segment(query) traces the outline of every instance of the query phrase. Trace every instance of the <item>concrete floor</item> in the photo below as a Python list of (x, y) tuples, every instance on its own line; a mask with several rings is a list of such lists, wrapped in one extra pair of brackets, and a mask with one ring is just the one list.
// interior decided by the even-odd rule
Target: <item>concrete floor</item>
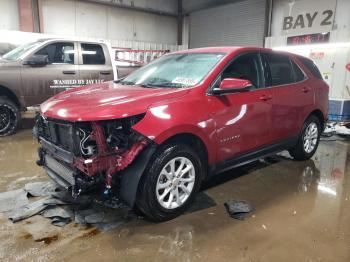
[[(350, 261), (350, 177), (348, 143), (332, 141), (322, 142), (313, 160), (299, 163), (283, 157), (276, 157), (224, 173), (206, 185), (202, 190), (217, 202), (216, 206), (185, 215), (171, 221), (159, 224), (152, 224), (145, 221), (136, 219), (108, 232), (102, 232), (92, 227), (84, 227), (72, 223), (64, 228), (58, 228), (51, 225), (49, 220), (39, 216), (14, 224), (4, 218), (0, 218), (0, 261), (7, 261), (164, 261), (309, 261)], [(27, 181), (39, 181), (47, 179), (43, 171), (35, 165), (37, 144), (31, 137), (31, 130), (25, 128), (13, 136), (0, 139), (0, 192), (22, 187)], [(233, 220), (226, 212), (223, 203), (231, 199), (248, 201), (256, 207), (256, 211), (245, 221)]]

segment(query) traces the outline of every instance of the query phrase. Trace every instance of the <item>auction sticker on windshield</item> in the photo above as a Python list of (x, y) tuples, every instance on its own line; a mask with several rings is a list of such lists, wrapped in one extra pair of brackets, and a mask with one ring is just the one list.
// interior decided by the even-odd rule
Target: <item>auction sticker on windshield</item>
[(181, 77), (177, 77), (171, 81), (173, 82), (171, 83), (186, 85), (195, 85), (197, 81), (196, 80), (192, 78)]

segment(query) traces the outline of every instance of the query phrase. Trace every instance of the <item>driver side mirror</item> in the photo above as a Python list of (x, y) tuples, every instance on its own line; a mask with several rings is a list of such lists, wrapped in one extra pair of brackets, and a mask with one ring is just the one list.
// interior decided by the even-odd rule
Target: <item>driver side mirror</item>
[(243, 79), (233, 78), (226, 78), (221, 81), (219, 88), (214, 88), (213, 90), (213, 94), (218, 95), (232, 93), (246, 91), (248, 91), (251, 86), (252, 88), (252, 84), (251, 81)]
[(46, 55), (34, 55), (30, 57), (23, 62), (24, 65), (37, 66), (43, 66), (47, 65), (49, 61), (48, 60), (48, 56)]

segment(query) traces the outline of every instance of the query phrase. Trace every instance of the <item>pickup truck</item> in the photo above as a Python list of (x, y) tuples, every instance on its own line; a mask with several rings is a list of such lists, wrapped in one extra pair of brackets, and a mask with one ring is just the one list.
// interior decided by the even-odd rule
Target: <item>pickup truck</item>
[(21, 111), (25, 111), (28, 107), (35, 106), (40, 104), (52, 96), (68, 89), (88, 84), (94, 84), (112, 80), (117, 77), (116, 69), (113, 65), (112, 58), (109, 46), (105, 43), (64, 39), (54, 39), (42, 39), (24, 44), (3, 55), (0, 59), (0, 136), (4, 136), (12, 134), (15, 132), (19, 124), (21, 116)]

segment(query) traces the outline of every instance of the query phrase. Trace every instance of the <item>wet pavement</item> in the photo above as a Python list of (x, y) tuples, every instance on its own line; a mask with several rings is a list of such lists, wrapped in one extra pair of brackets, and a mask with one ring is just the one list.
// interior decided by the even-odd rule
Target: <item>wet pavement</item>
[[(4, 217), (0, 218), (0, 261), (179, 261), (350, 261), (350, 186), (349, 143), (342, 141), (322, 142), (313, 159), (305, 162), (296, 162), (285, 157), (277, 156), (224, 173), (204, 185), (202, 190), (215, 201), (216, 205), (183, 215), (174, 220), (159, 224), (153, 224), (140, 219), (134, 219), (108, 231), (102, 231), (94, 227), (79, 225), (72, 223), (63, 228), (52, 226), (49, 219), (38, 216), (13, 224)], [(0, 192), (21, 188), (28, 182), (48, 180), (43, 170), (34, 164), (37, 157), (37, 142), (32, 138), (30, 129), (23, 129), (13, 136), (0, 139)], [(232, 219), (223, 205), (227, 200), (245, 200), (254, 206), (256, 210), (243, 221)]]

